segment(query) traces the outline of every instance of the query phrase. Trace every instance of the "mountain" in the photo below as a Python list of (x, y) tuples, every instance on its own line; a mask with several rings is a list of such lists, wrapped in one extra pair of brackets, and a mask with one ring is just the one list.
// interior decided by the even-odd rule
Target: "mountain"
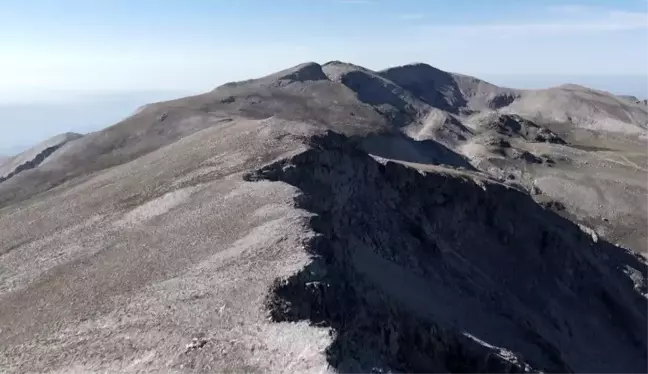
[(645, 148), (646, 108), (608, 93), (570, 86), (534, 91), (501, 88), (481, 80), (417, 64), (377, 72), (336, 60), (327, 64), (307, 63), (261, 78), (226, 84), (204, 94), (147, 105), (114, 126), (62, 143), (26, 170), (0, 183), (0, 366), (9, 372), (55, 371), (164, 372), (318, 371), (513, 372), (646, 372), (646, 308), (648, 265), (639, 251), (645, 251)]

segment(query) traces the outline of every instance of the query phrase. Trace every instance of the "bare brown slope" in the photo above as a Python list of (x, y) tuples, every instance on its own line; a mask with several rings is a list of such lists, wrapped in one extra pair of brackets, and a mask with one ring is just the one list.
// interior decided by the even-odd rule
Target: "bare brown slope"
[[(305, 122), (331, 129), (349, 135), (371, 138), (375, 134), (392, 134), (406, 161), (440, 162), (440, 154), (451, 155), (445, 163), (470, 167), (466, 160), (435, 141), (427, 139), (425, 148), (401, 132), (399, 128), (415, 120), (426, 111), (427, 104), (413, 105), (417, 99), (402, 89), (367, 71), (373, 78), (382, 79), (386, 85), (371, 88), (363, 81), (353, 85), (349, 79), (330, 79), (319, 64), (307, 63), (262, 78), (225, 84), (208, 93), (175, 100), (147, 105), (130, 117), (115, 125), (101, 131), (87, 135), (82, 139), (61, 149), (38, 169), (26, 174), (15, 180), (0, 184), (0, 206), (47, 190), (67, 181), (74, 184), (74, 178), (127, 162), (178, 140), (197, 131), (214, 126), (219, 126), (233, 119), (242, 118), (260, 119), (272, 117)], [(391, 90), (397, 90), (400, 95), (394, 99), (402, 101), (402, 105), (386, 109), (381, 101), (369, 100), (369, 96), (385, 97), (392, 95)], [(399, 120), (398, 114), (406, 107), (414, 108), (409, 117)], [(418, 154), (415, 160), (407, 155)]]
[(222, 125), (234, 118), (244, 117), (257, 119), (272, 117), (295, 119), (339, 129), (351, 134), (379, 131), (387, 126), (385, 120), (369, 106), (359, 102), (353, 92), (341, 84), (328, 81), (317, 64), (305, 64), (264, 78), (225, 85), (209, 93), (145, 106), (132, 116), (109, 128), (87, 135), (81, 140), (62, 148), (51, 158), (39, 168), (0, 184), (0, 206), (45, 191), (62, 183), (93, 172), (125, 163), (205, 128)]

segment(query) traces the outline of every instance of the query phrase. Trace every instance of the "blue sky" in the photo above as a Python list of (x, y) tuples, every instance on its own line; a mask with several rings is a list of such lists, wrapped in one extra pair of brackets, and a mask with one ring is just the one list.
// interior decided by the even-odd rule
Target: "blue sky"
[(205, 90), (226, 81), (260, 75), (305, 61), (346, 60), (377, 69), (415, 61), (423, 61), (443, 69), (477, 75), (583, 75), (648, 74), (648, 0), (564, 0), (461, 0), (445, 1), (423, 0), (238, 0), (234, 1), (202, 0), (0, 0), (0, 79), (2, 91), (69, 90)]
[[(206, 91), (225, 82), (259, 76), (306, 61), (344, 60), (375, 69), (412, 62), (425, 62), (442, 69), (474, 75), (505, 85), (536, 88), (567, 82), (586, 84), (598, 88), (641, 95), (646, 92), (648, 57), (648, 0), (397, 0), (24, 0), (0, 0), (0, 105), (0, 126), (6, 127), (7, 106), (44, 101), (78, 102), (79, 97), (95, 95), (94, 103), (106, 94), (128, 93), (128, 110), (118, 111), (111, 106), (112, 115), (96, 121), (105, 125), (135, 109), (132, 103), (145, 103), (165, 92), (170, 96)], [(54, 118), (44, 133), (71, 130)], [(11, 115), (13, 127), (21, 115)], [(143, 92), (136, 101), (132, 97), (138, 92)]]

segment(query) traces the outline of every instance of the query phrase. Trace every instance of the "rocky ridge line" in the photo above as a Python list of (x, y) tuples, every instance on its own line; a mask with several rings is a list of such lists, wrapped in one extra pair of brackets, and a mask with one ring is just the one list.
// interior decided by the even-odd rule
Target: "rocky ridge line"
[[(327, 352), (329, 362), (340, 371), (475, 372), (581, 372), (637, 371), (646, 367), (646, 337), (639, 332), (646, 329), (645, 285), (635, 279), (646, 279), (646, 262), (642, 258), (602, 241), (595, 242), (574, 224), (537, 205), (528, 195), (496, 183), (478, 184), (466, 178), (454, 177), (440, 173), (423, 173), (391, 162), (381, 166), (345, 137), (331, 132), (311, 140), (312, 149), (249, 174), (247, 180), (284, 181), (304, 191), (297, 205), (317, 214), (311, 223), (318, 235), (311, 244), (313, 263), (289, 279), (278, 279), (266, 301), (273, 321), (309, 320), (313, 325), (333, 327), (337, 337)], [(529, 218), (519, 221), (520, 213)]]

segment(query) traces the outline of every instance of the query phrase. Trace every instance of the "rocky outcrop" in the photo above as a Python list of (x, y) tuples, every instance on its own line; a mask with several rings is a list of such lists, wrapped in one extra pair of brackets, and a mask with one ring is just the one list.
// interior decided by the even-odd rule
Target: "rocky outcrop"
[(5, 181), (24, 171), (38, 167), (44, 160), (61, 147), (70, 141), (75, 140), (81, 137), (81, 134), (69, 133), (65, 133), (49, 139), (34, 147), (12, 158), (0, 163), (0, 183)]
[(517, 115), (505, 114), (494, 112), (478, 116), (472, 120), (480, 132), (487, 133), (491, 133), (510, 138), (512, 137), (521, 139), (532, 142), (541, 142), (557, 144), (567, 144), (564, 140), (550, 130), (522, 117)]
[(310, 320), (315, 325), (331, 326), (336, 331), (335, 342), (328, 348), (328, 361), (340, 371), (477, 372), (640, 372), (646, 370), (646, 322), (645, 295), (646, 262), (640, 257), (585, 234), (578, 226), (535, 203), (528, 195), (497, 183), (478, 183), (464, 177), (422, 172), (392, 163), (379, 164), (344, 137), (332, 133), (312, 139), (309, 150), (272, 164), (248, 175), (247, 179), (287, 182), (303, 191), (297, 205), (316, 214), (311, 223), (318, 235), (309, 243), (313, 263), (290, 278), (276, 280), (266, 304), (274, 321)]
[(631, 95), (618, 95), (618, 97), (630, 102), (633, 103), (641, 105), (648, 105), (648, 100), (646, 99), (641, 100), (635, 96)]

